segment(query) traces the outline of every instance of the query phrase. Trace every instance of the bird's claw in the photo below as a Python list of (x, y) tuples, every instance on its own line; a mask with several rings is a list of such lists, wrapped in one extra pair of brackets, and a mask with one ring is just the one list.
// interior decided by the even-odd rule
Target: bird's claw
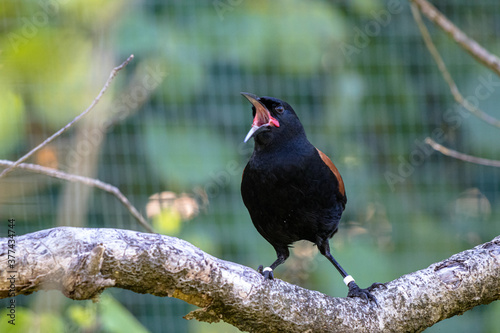
[(273, 270), (270, 268), (269, 267), (263, 268), (263, 265), (260, 265), (257, 271), (261, 274), (263, 275), (266, 280), (272, 280), (274, 279)]
[(361, 289), (354, 281), (350, 283), (349, 284), (349, 291), (347, 296), (350, 297), (358, 297), (368, 302), (374, 302), (378, 307), (378, 303), (376, 299), (371, 292), (377, 288), (381, 287), (385, 287), (385, 285), (381, 283), (374, 283), (369, 287), (365, 289)]

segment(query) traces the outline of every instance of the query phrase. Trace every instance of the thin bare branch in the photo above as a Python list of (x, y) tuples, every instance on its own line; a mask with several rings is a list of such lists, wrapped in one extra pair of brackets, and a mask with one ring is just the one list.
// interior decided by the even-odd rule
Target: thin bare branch
[(425, 0), (411, 0), (413, 4), (417, 5), (421, 12), (429, 19), (443, 30), (461, 46), (465, 50), (480, 62), (500, 76), (500, 59), (486, 50), (474, 40), (470, 38), (462, 31), (450, 21), (431, 4)]
[(469, 155), (450, 149), (439, 144), (432, 139), (428, 137), (424, 141), (431, 146), (434, 150), (438, 151), (443, 154), (460, 160), (476, 164), (483, 165), (487, 166), (500, 167), (500, 160), (494, 160), (482, 158), (477, 157)]
[[(148, 231), (154, 233), (154, 229), (121, 192), (118, 188), (114, 186), (99, 180), (77, 175), (70, 174), (54, 169), (34, 164), (24, 163), (16, 165), (16, 168), (25, 170), (72, 182), (75, 182), (98, 188), (111, 194), (118, 198), (118, 199), (128, 210), (137, 221)], [(0, 160), (0, 165), (8, 167), (11, 167), (16, 163), (8, 160)]]
[(448, 70), (440, 54), (432, 40), (428, 30), (423, 22), (415, 1), (411, 5), (412, 14), (419, 28), (427, 48), (431, 54), (435, 61), (443, 77), (449, 86), (451, 92), (456, 102), (462, 105), (468, 111), (489, 124), (500, 128), (500, 120), (494, 118), (468, 102), (462, 95)]
[(4, 177), (20, 164), (26, 160), (42, 148), (51, 142), (70, 128), (77, 122), (87, 114), (95, 107), (109, 87), (111, 82), (120, 70), (127, 66), (130, 61), (135, 57), (132, 53), (120, 66), (114, 67), (103, 87), (97, 96), (93, 101), (89, 107), (71, 121), (40, 144), (36, 147), (31, 150), (26, 154), (16, 161), (10, 166), (3, 170), (0, 174), (0, 178)]

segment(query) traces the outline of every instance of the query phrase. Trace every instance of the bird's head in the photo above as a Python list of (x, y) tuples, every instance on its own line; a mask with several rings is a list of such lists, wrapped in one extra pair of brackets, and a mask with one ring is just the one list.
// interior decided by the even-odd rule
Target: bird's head
[(254, 137), (257, 144), (262, 145), (274, 144), (284, 141), (289, 141), (295, 138), (305, 136), (304, 129), (298, 117), (291, 106), (286, 102), (276, 98), (264, 96), (265, 97), (259, 97), (253, 94), (242, 92), (241, 94), (249, 100), (252, 105), (254, 119), (250, 130), (245, 138), (244, 142), (247, 142), (250, 138)]

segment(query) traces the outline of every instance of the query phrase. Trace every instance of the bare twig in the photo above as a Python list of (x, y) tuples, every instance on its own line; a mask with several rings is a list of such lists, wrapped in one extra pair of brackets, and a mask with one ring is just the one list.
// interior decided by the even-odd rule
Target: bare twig
[(428, 30), (423, 22), (415, 1), (411, 5), (412, 14), (419, 28), (425, 43), (428, 49), (435, 61), (443, 77), (449, 86), (451, 92), (456, 102), (462, 105), (468, 111), (487, 123), (500, 128), (500, 120), (497, 119), (489, 115), (471, 104), (463, 97), (447, 68), (440, 54), (432, 40)]
[(421, 12), (429, 19), (447, 33), (452, 38), (464, 49), (476, 59), (487, 67), (494, 71), (498, 75), (500, 75), (500, 59), (486, 50), (474, 40), (470, 38), (462, 31), (450, 21), (431, 4), (425, 0), (411, 0), (413, 4), (417, 5)]
[(445, 155), (468, 162), (487, 166), (500, 167), (500, 160), (492, 160), (473, 156), (462, 153), (456, 151), (443, 146), (439, 144), (430, 138), (428, 137), (424, 140), (428, 144), (435, 150)]
[(4, 177), (20, 164), (30, 157), (39, 150), (48, 144), (56, 138), (62, 134), (70, 128), (84, 116), (92, 110), (97, 104), (101, 98), (107, 90), (111, 82), (120, 70), (127, 66), (130, 61), (135, 57), (132, 53), (120, 66), (114, 67), (103, 87), (97, 96), (88, 108), (63, 127), (30, 151), (0, 173), (0, 178)]
[[(153, 228), (121, 192), (118, 188), (114, 186), (99, 180), (77, 175), (70, 174), (50, 168), (34, 164), (24, 163), (16, 165), (16, 168), (25, 170), (72, 182), (82, 183), (88, 186), (95, 187), (114, 195), (129, 211), (139, 223), (149, 232), (155, 232)], [(4, 160), (0, 160), (0, 165), (8, 167), (14, 167), (15, 162)]]

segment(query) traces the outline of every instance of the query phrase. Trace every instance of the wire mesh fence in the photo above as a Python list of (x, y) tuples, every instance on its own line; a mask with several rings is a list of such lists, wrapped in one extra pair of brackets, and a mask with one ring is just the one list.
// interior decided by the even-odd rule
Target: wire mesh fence
[[(107, 94), (82, 122), (37, 153), (29, 162), (99, 179), (118, 187), (159, 232), (185, 239), (214, 256), (253, 267), (274, 261), (274, 249), (256, 232), (238, 193), (242, 172), (254, 146), (242, 142), (252, 120), (251, 110), (239, 91), (277, 97), (292, 105), (303, 123), (310, 141), (332, 158), (346, 182), (348, 201), (338, 234), (331, 241), (333, 252), (362, 285), (388, 281), (486, 241), (500, 234), (498, 203), (500, 178), (499, 169), (460, 161), (437, 153), (425, 143), (426, 136), (459, 151), (486, 158), (499, 159), (499, 129), (478, 119), (456, 102), (425, 45), (406, 1), (217, 1), (202, 3), (194, 1), (110, 1), (103, 3), (51, 1), (46, 2), (4, 1), (0, 6), (0, 159), (15, 160), (83, 111), (92, 102), (112, 68), (134, 53), (136, 59), (116, 78)], [(16, 170), (0, 181), (0, 219), (16, 218), (18, 235), (60, 225), (134, 229), (143, 230), (115, 197), (93, 188)], [(119, 301), (108, 306), (115, 312), (105, 311), (104, 306), (66, 300), (55, 292), (18, 297), (26, 318), (34, 322), (48, 313), (59, 330), (119, 331), (119, 321), (152, 332), (209, 332), (236, 331), (225, 324), (210, 325), (181, 319), (193, 307), (175, 299), (153, 297), (120, 290), (110, 290), (104, 293)], [(426, 20), (431, 36), (463, 96), (493, 117), (500, 117), (498, 110), (500, 79), (459, 47), (445, 34)], [(500, 48), (500, 2), (491, 0), (471, 1), (434, 1), (439, 10), (477, 42), (498, 55)], [(333, 267), (308, 243), (299, 243), (292, 249), (292, 257), (276, 271), (276, 277), (335, 296), (345, 296), (347, 291)], [(496, 302), (435, 325), (428, 332), (496, 332), (500, 307)]]

